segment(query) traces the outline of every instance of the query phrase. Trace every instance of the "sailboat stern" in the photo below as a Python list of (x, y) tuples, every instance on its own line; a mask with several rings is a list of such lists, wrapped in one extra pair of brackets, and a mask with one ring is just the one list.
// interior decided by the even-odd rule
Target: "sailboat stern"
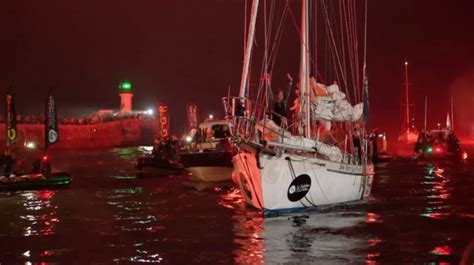
[(316, 207), (355, 201), (363, 199), (370, 195), (373, 177), (373, 166), (345, 165), (327, 161), (323, 164), (319, 159), (288, 155), (280, 157), (258, 154), (258, 159), (254, 152), (242, 152), (233, 157), (234, 168), (233, 179), (242, 193), (247, 203), (258, 209), (270, 211), (285, 212), (298, 211), (310, 207)]
[(240, 190), (247, 203), (258, 209), (263, 209), (264, 207), (262, 187), (260, 170), (257, 161), (255, 154), (248, 152), (240, 152), (233, 157), (233, 161), (234, 169), (232, 174), (232, 178), (234, 182)]

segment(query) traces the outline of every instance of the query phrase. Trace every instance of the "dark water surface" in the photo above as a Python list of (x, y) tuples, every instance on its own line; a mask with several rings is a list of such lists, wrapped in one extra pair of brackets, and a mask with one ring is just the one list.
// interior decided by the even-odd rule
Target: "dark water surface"
[(105, 264), (154, 263), (177, 264), (243, 264), (388, 264), (458, 264), (465, 249), (474, 238), (474, 162), (449, 165), (418, 165), (408, 160), (396, 160), (388, 164), (378, 166), (371, 198), (368, 202), (336, 207), (336, 208), (264, 219), (256, 210), (246, 209), (238, 192), (233, 189), (231, 183), (212, 184), (192, 181), (188, 175), (181, 175), (145, 178), (135, 178), (132, 159), (141, 151), (135, 149), (116, 149), (103, 151), (85, 151), (51, 155), (56, 169), (69, 171), (75, 177), (71, 188), (54, 191), (0, 192), (0, 264), (32, 264), (42, 262), (49, 264)]

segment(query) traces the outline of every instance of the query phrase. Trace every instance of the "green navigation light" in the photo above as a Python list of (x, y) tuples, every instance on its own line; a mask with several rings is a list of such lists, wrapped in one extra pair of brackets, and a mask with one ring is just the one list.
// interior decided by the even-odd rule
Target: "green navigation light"
[(433, 152), (433, 148), (432, 147), (428, 147), (426, 151), (428, 153), (432, 153)]
[(121, 87), (123, 88), (121, 89), (131, 89), (131, 84), (129, 82), (126, 82), (122, 83)]
[(119, 85), (119, 87), (120, 91), (125, 92), (132, 92), (132, 84), (130, 82), (124, 81), (126, 82), (121, 82)]

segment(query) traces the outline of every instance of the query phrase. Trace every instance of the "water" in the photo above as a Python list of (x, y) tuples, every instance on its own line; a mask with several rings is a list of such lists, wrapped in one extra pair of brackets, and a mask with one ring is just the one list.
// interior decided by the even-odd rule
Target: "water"
[(73, 173), (74, 181), (70, 188), (56, 191), (31, 191), (0, 193), (0, 264), (70, 263), (121, 264), (144, 263), (187, 264), (195, 263), (210, 264), (346, 264), (409, 263), (458, 264), (465, 249), (474, 238), (474, 161), (458, 165), (423, 166), (402, 159), (378, 166), (371, 197), (367, 203), (360, 203), (284, 216), (265, 218), (257, 211), (246, 208), (239, 194), (230, 183), (212, 184), (192, 181), (187, 174), (149, 178), (136, 178), (133, 166), (133, 158), (142, 151), (135, 149), (116, 149), (103, 151), (88, 151), (50, 155), (55, 167)]

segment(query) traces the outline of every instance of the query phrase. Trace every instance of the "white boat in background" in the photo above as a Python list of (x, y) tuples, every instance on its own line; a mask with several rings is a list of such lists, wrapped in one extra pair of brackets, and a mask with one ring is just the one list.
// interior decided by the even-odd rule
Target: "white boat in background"
[[(242, 192), (246, 202), (256, 208), (269, 211), (293, 211), (311, 207), (316, 207), (362, 200), (370, 194), (374, 171), (369, 156), (365, 125), (368, 113), (368, 85), (365, 73), (365, 51), (361, 65), (354, 49), (357, 45), (356, 41), (340, 47), (334, 43), (330, 48), (335, 64), (345, 64), (352, 72), (354, 79), (350, 79), (341, 68), (332, 69), (342, 81), (340, 86), (336, 84), (328, 85), (318, 84), (314, 78), (310, 81), (310, 65), (309, 24), (310, 16), (308, 0), (301, 0), (302, 12), (300, 34), (300, 96), (296, 101), (296, 108), (300, 114), (287, 128), (282, 128), (269, 119), (269, 115), (275, 115), (268, 107), (267, 95), (270, 85), (270, 78), (263, 79), (258, 95), (264, 95), (252, 101), (247, 97), (248, 75), (254, 37), (259, 1), (253, 0), (249, 25), (239, 97), (228, 97), (223, 99), (227, 118), (232, 126), (233, 140), (238, 150), (233, 159), (234, 170), (233, 180)], [(320, 136), (322, 131), (326, 131), (325, 135), (331, 135), (333, 128), (341, 129), (345, 136), (341, 143), (330, 143)], [(324, 19), (329, 17), (328, 9), (337, 3), (321, 1), (322, 14), (317, 14)], [(271, 76), (272, 63), (276, 60), (264, 59), (262, 76)], [(324, 36), (334, 41), (333, 31), (340, 28), (338, 24), (330, 24), (332, 20), (328, 19), (328, 33)], [(347, 56), (353, 56), (356, 60), (348, 62), (336, 56), (343, 49)], [(270, 51), (267, 38), (265, 54), (274, 54), (275, 50)], [(351, 29), (343, 27), (345, 31), (339, 34), (356, 34)], [(295, 127), (296, 134), (292, 135), (287, 129)], [(282, 12), (283, 18), (289, 8), (286, 4)], [(360, 65), (363, 70), (362, 76), (356, 71)], [(361, 102), (353, 107), (349, 101)], [(348, 18), (356, 25), (355, 16)], [(337, 2), (347, 8), (347, 2)], [(274, 40), (278, 41), (277, 33)], [(345, 35), (344, 40), (350, 40)], [(354, 89), (350, 95), (349, 89)]]
[(219, 121), (210, 121), (202, 123), (197, 128), (193, 128), (190, 133), (186, 138), (186, 143), (182, 149), (178, 141), (168, 140), (164, 140), (154, 147), (157, 149), (150, 155), (138, 157), (136, 164), (136, 169), (140, 171), (141, 175), (162, 175), (183, 173), (183, 170), (191, 173), (196, 180), (208, 182), (230, 181), (232, 172), (232, 160), (233, 152), (232, 147), (229, 141), (230, 134), (227, 121), (223, 120)]
[(209, 121), (201, 123), (198, 127), (199, 131), (194, 131), (190, 136), (191, 148), (184, 150), (179, 153), (180, 161), (186, 170), (190, 172), (197, 180), (213, 182), (231, 180), (232, 168), (232, 157), (233, 155), (231, 146), (229, 142), (230, 133), (227, 120), (219, 120), (217, 121)]

